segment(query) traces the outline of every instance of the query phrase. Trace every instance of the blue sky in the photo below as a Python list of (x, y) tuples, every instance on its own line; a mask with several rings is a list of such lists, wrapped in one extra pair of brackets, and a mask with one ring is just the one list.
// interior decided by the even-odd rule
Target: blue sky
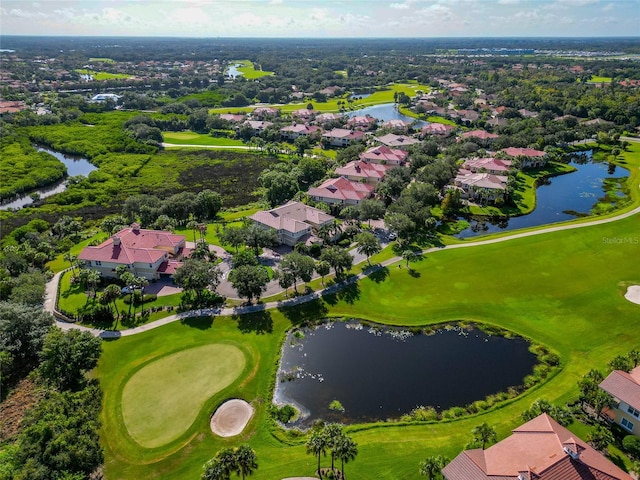
[(3, 34), (46, 35), (237, 37), (421, 37), (580, 36), (640, 36), (640, 0), (122, 0), (3, 0), (0, 4), (0, 30)]

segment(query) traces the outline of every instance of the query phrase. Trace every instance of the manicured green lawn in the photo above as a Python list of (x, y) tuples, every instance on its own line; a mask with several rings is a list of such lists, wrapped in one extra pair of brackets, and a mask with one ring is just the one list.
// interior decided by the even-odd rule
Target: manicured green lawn
[(589, 78), (589, 82), (600, 83), (611, 83), (612, 81), (612, 77), (608, 77), (598, 76), (592, 75), (590, 79)]
[(166, 143), (181, 145), (200, 145), (207, 146), (205, 145), (222, 146), (241, 146), (245, 145), (242, 140), (219, 137), (215, 137), (205, 134), (200, 134), (189, 131), (183, 132), (162, 132), (163, 138)]
[(250, 80), (267, 76), (274, 75), (274, 72), (263, 71), (261, 70), (256, 70), (253, 63), (248, 60), (237, 60), (229, 63), (236, 65), (239, 64), (243, 65), (237, 69), (244, 74), (243, 75), (246, 79)]
[(221, 344), (210, 344), (184, 350), (152, 361), (141, 368), (126, 383), (122, 391), (122, 415), (129, 434), (141, 445), (148, 448), (160, 447), (176, 439), (187, 430), (198, 415), (203, 404), (211, 397), (231, 384), (243, 371), (246, 361), (243, 353), (237, 346)]
[(92, 75), (95, 81), (114, 79), (123, 79), (130, 78), (131, 75), (126, 74), (103, 72), (84, 69), (77, 69), (76, 72), (86, 75)]

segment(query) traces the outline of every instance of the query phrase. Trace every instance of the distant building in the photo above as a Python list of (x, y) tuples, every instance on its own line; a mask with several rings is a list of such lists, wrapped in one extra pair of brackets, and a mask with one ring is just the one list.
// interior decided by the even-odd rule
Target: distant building
[(485, 450), (480, 449), (466, 450), (462, 452), (441, 471), (446, 480), (632, 480), (632, 477), (546, 414), (543, 414), (513, 430), (512, 435)]
[(408, 158), (408, 154), (406, 151), (399, 149), (393, 149), (383, 145), (373, 147), (360, 154), (360, 159), (364, 160), (371, 163), (377, 163), (395, 166), (404, 165)]
[(314, 200), (329, 204), (350, 205), (357, 205), (363, 200), (373, 195), (374, 186), (369, 184), (351, 181), (345, 177), (340, 177), (327, 180), (317, 187), (310, 188), (308, 193)]
[(115, 94), (103, 93), (102, 94), (98, 94), (91, 98), (91, 102), (104, 102), (108, 100), (112, 100), (117, 103), (117, 102), (121, 97)]
[(378, 183), (383, 179), (387, 172), (393, 166), (376, 163), (372, 163), (362, 160), (357, 160), (348, 163), (342, 167), (336, 168), (335, 173), (345, 177), (353, 181), (361, 181), (372, 184)]
[(306, 137), (317, 136), (319, 137), (322, 131), (321, 127), (315, 125), (311, 125), (301, 123), (295, 124), (284, 127), (280, 130), (283, 138), (290, 140), (294, 140), (299, 137), (302, 136)]
[(420, 141), (412, 137), (404, 135), (398, 135), (391, 133), (376, 138), (377, 141), (386, 146), (392, 148), (403, 149), (407, 148), (412, 145), (420, 143)]
[(361, 131), (335, 128), (330, 131), (323, 134), (322, 137), (328, 141), (331, 146), (343, 147), (347, 147), (358, 141), (364, 141), (366, 134)]
[(521, 159), (521, 168), (537, 168), (545, 166), (548, 159), (548, 155), (546, 152), (530, 148), (525, 148), (509, 147), (500, 151), (510, 157)]
[(129, 227), (118, 232), (99, 245), (85, 247), (79, 255), (77, 259), (84, 261), (87, 268), (97, 271), (103, 277), (116, 277), (116, 268), (123, 264), (132, 274), (151, 280), (155, 280), (165, 276), (170, 276), (182, 265), (181, 260), (185, 252), (185, 236), (174, 234), (168, 231), (141, 229), (139, 225), (134, 223)]

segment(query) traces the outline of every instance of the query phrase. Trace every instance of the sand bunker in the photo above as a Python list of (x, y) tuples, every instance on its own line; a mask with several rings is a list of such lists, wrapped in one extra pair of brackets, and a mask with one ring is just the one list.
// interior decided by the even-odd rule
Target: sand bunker
[(640, 285), (632, 285), (634, 286), (629, 286), (625, 295), (625, 298), (629, 301), (633, 303), (638, 304), (640, 305)]
[(245, 401), (240, 399), (231, 399), (219, 406), (212, 417), (210, 422), (211, 430), (216, 434), (222, 437), (230, 437), (240, 434), (244, 429), (252, 417), (254, 412), (253, 407)]

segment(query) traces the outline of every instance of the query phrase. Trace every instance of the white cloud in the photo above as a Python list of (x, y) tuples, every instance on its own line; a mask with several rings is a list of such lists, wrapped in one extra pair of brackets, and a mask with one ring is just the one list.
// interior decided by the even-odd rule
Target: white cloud
[(283, 4), (283, 0), (270, 0), (269, 5), (275, 6), (276, 5), (281, 5)]
[(390, 8), (400, 10), (406, 10), (410, 8), (410, 5), (407, 3), (393, 3), (389, 5)]

